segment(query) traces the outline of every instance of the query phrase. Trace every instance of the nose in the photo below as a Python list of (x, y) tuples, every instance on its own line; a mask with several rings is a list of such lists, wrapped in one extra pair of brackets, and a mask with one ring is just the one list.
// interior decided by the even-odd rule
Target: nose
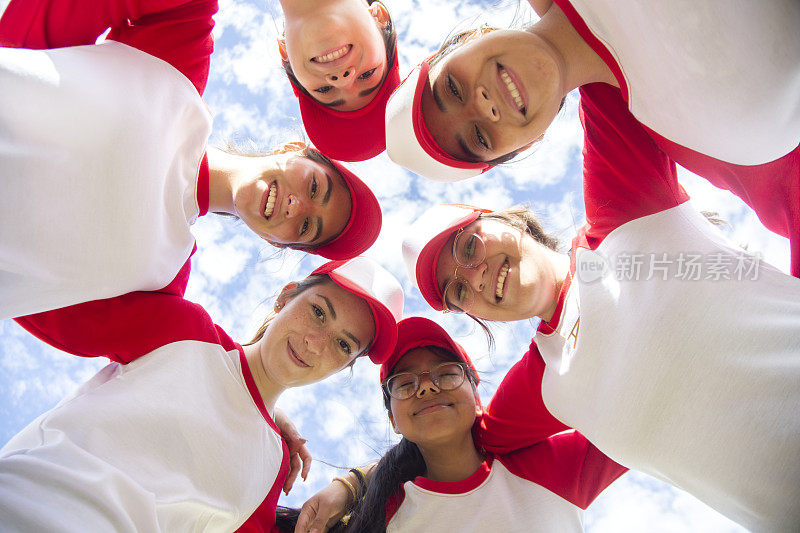
[(491, 122), (496, 122), (500, 120), (499, 108), (489, 92), (485, 87), (479, 86), (475, 92), (474, 104), (477, 114), (481, 117)]
[(317, 331), (308, 331), (303, 338), (304, 344), (307, 351), (315, 355), (319, 355), (324, 348), (326, 340), (324, 333)]
[(356, 77), (355, 74), (355, 66), (346, 66), (326, 74), (326, 80), (329, 84), (339, 88), (347, 87), (352, 84)]
[(488, 266), (484, 262), (474, 267), (460, 267), (459, 275), (468, 281), (475, 292), (479, 293), (483, 291), (485, 284), (485, 278)]
[(430, 373), (424, 372), (420, 378), (420, 385), (416, 395), (419, 398), (432, 394), (440, 392), (440, 390), (433, 382), (430, 377)]
[(307, 214), (309, 210), (309, 203), (299, 196), (291, 192), (287, 197), (285, 212), (285, 215), (290, 218), (293, 217)]

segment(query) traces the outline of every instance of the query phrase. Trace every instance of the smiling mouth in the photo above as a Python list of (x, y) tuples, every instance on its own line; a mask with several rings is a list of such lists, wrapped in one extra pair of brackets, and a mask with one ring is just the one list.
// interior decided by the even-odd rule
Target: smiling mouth
[(496, 303), (502, 300), (504, 296), (505, 284), (510, 266), (508, 260), (506, 259), (500, 269), (498, 275), (496, 284), (495, 295)]
[(444, 403), (438, 403), (429, 405), (413, 413), (414, 416), (422, 415), (438, 411), (447, 407), (451, 407), (455, 404), (451, 403), (446, 404)]
[(323, 64), (331, 62), (336, 60), (342, 57), (348, 53), (352, 49), (352, 44), (348, 44), (325, 54), (311, 58), (311, 61), (316, 63)]
[(519, 89), (509, 73), (502, 65), (498, 64), (498, 69), (499, 75), (506, 88), (508, 94), (516, 106), (517, 110), (524, 116), (526, 112), (526, 106)]
[(277, 195), (277, 182), (272, 182), (269, 187), (267, 194), (267, 198), (264, 209), (263, 213), (265, 218), (269, 220), (273, 213), (275, 208)]
[(304, 367), (309, 367), (311, 366), (302, 359), (293, 348), (290, 342), (287, 342), (288, 351), (291, 358), (293, 362), (299, 366)]

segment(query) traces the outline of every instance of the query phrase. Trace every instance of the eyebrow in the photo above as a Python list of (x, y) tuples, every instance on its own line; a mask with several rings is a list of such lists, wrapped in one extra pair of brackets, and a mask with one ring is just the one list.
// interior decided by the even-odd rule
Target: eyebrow
[(343, 99), (340, 99), (324, 105), (328, 107), (336, 107), (344, 105), (347, 102)]
[(444, 113), (446, 110), (444, 103), (438, 91), (437, 85), (434, 83), (432, 86), (432, 94), (435, 102), (440, 111)]
[(479, 155), (478, 155), (471, 150), (465, 140), (461, 134), (456, 134), (456, 139), (458, 143), (461, 148), (467, 155), (468, 159), (474, 162), (478, 162), (482, 161)]
[(380, 87), (383, 80), (381, 80), (378, 84), (370, 88), (363, 90), (359, 93), (359, 97), (363, 97), (368, 95), (373, 92)]

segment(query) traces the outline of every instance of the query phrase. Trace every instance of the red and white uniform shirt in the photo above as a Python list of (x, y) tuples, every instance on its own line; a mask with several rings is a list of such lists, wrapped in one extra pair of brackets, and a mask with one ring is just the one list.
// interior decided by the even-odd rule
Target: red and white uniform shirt
[(552, 437), (544, 442), (504, 455), (489, 455), (479, 469), (467, 479), (456, 482), (440, 482), (421, 477), (405, 483), (387, 505), (387, 532), (391, 533), (442, 530), (465, 532), (501, 531), (506, 532), (583, 532), (583, 510), (611, 483), (627, 470), (609, 459), (577, 432), (569, 431)]
[(586, 132), (584, 178), (587, 223), (573, 243), (571, 273), (562, 290), (552, 322), (541, 323), (528, 353), (507, 375), (488, 408), (478, 441), (488, 449), (501, 452), (571, 426), (578, 430), (612, 459), (682, 488), (735, 521), (755, 530), (787, 530), (800, 523), (800, 416), (800, 282), (734, 247), (687, 202), (688, 198), (677, 182), (674, 165), (627, 111), (617, 90), (601, 83), (582, 88), (581, 112)]
[[(162, 12), (124, 13), (129, 4), (95, 6), (90, 10), (71, 1), (27, 2), (13, 1), (0, 19), (0, 44), (35, 49), (50, 46), (83, 45), (47, 50), (0, 48), (0, 84), (4, 92), (0, 104), (0, 179), (4, 193), (0, 199), (0, 320), (139, 290), (158, 290), (170, 284), (188, 261), (195, 244), (188, 227), (208, 209), (208, 168), (203, 155), (211, 128), (211, 117), (198, 92), (206, 86), (215, 2), (196, 1), (170, 9), (170, 2), (159, 2)], [(109, 40), (99, 45), (89, 44), (110, 25)]]
[[(268, 531), (274, 526), (276, 505), (288, 468), (288, 452), (276, 426), (261, 399), (241, 349), (210, 318), (201, 307), (172, 294), (136, 293), (109, 300), (88, 303), (51, 313), (60, 315), (60, 327), (47, 330), (55, 344), (72, 346), (72, 352), (82, 355), (107, 355), (116, 361), (101, 370), (75, 393), (32, 422), (0, 450), (0, 510), (4, 531), (231, 531), (240, 527)], [(95, 338), (82, 339), (79, 333), (91, 318), (102, 317), (107, 332)]]
[(800, 276), (800, 94), (800, 3), (793, 0), (731, 3), (723, 0), (696, 2), (689, 0), (664, 1), (606, 0), (555, 0), (587, 43), (598, 53), (615, 75), (631, 113), (647, 127), (662, 149), (675, 161), (718, 186), (734, 193), (752, 207), (767, 228), (792, 240), (792, 275)]

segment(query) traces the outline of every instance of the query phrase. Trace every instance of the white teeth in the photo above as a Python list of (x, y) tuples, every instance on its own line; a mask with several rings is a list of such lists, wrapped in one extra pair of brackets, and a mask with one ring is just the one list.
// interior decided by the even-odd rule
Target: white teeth
[(264, 214), (265, 217), (268, 218), (271, 216), (274, 209), (276, 198), (277, 192), (277, 188), (275, 184), (272, 184), (270, 187), (268, 199), (265, 207)]
[(324, 63), (332, 61), (339, 58), (345, 54), (349, 51), (349, 45), (346, 45), (335, 51), (325, 55), (315, 57), (313, 61), (320, 63)]
[(509, 92), (513, 98), (516, 104), (521, 111), (524, 107), (523, 99), (522, 100), (518, 89), (513, 81), (504, 69), (501, 69), (500, 72), (502, 80), (504, 81)]
[(507, 263), (504, 263), (500, 270), (497, 281), (496, 290), (496, 298), (502, 298), (503, 296), (504, 283), (508, 274), (509, 266)]

